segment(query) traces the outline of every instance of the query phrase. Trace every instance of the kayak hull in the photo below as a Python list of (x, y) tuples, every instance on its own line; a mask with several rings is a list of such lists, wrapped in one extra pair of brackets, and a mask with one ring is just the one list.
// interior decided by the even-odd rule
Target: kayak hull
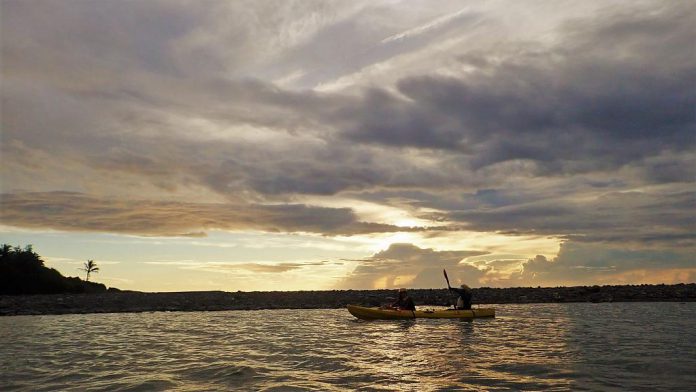
[(480, 308), (468, 310), (455, 310), (451, 309), (433, 310), (418, 310), (414, 311), (406, 310), (400, 310), (382, 309), (374, 307), (364, 307), (353, 305), (347, 305), (348, 311), (354, 316), (360, 319), (367, 320), (394, 320), (403, 319), (426, 318), (466, 319), (481, 318), (488, 318), (495, 317), (495, 308)]

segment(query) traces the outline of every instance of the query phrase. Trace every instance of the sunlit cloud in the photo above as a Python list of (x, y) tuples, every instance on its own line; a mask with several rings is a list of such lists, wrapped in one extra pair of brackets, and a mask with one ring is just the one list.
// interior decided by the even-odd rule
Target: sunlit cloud
[(225, 273), (282, 273), (307, 267), (312, 267), (328, 265), (342, 265), (342, 262), (333, 262), (324, 260), (313, 262), (283, 262), (279, 263), (245, 262), (228, 262), (224, 263), (218, 262), (202, 262), (191, 260), (186, 261), (157, 261), (145, 262), (145, 264), (167, 266), (175, 266), (183, 269)]
[(4, 207), (0, 214), (4, 222), (22, 227), (45, 228), (72, 231), (99, 231), (132, 234), (160, 236), (200, 237), (206, 236), (204, 230), (259, 230), (271, 232), (310, 232), (328, 235), (412, 231), (417, 228), (405, 228), (384, 224), (358, 221), (354, 213), (349, 208), (338, 208), (334, 209), (294, 204), (255, 205), (251, 204), (210, 204), (144, 200), (121, 200), (96, 198), (84, 194), (65, 192), (45, 193), (16, 193), (3, 195)]
[(466, 282), (473, 285), (478, 286), (478, 279), (485, 275), (485, 270), (460, 262), (467, 257), (485, 254), (486, 252), (473, 250), (463, 251), (436, 251), (432, 249), (423, 249), (411, 244), (401, 243), (390, 244), (388, 249), (384, 250), (358, 262), (356, 268), (338, 286), (346, 288), (365, 288), (369, 289), (407, 287), (425, 288), (442, 287), (444, 280), (442, 270), (447, 268), (453, 284)]
[[(282, 257), (286, 252), (304, 252), (303, 262), (364, 255), (366, 260), (410, 243), (410, 254), (429, 255), (468, 276), (461, 279), (480, 285), (532, 285), (693, 279), (694, 259), (684, 255), (696, 252), (694, 201), (696, 126), (693, 111), (696, 59), (691, 51), (696, 8), (688, 2), (488, 2), (295, 2), (229, 3), (75, 1), (65, 2), (3, 1), (0, 16), (2, 64), (0, 171), (0, 232), (31, 244), (38, 233), (105, 234), (118, 244), (182, 245), (181, 261), (204, 249), (267, 252), (263, 257), (227, 259), (248, 267), (209, 264), (195, 281), (210, 288), (232, 283), (212, 277), (234, 268), (253, 281), (236, 285), (254, 288), (253, 273), (273, 276), (262, 283), (275, 288), (295, 272), (291, 287), (301, 287), (302, 272), (309, 276), (306, 284), (375, 287), (436, 284), (436, 274), (421, 263), (393, 258), (382, 266), (390, 273), (355, 262), (339, 271)], [(139, 270), (121, 255), (91, 253), (86, 258), (119, 261), (121, 277)], [(51, 251), (56, 265), (80, 259), (76, 254)], [(479, 251), (453, 263), (446, 252)], [(232, 241), (212, 241), (217, 232), (240, 234)], [(579, 254), (597, 265), (580, 262)]]
[(464, 8), (453, 13), (445, 15), (422, 25), (410, 29), (388, 37), (382, 40), (381, 43), (384, 44), (394, 41), (402, 40), (428, 32), (456, 19), (467, 13), (468, 9)]
[(659, 283), (659, 279), (665, 279), (664, 283), (680, 283), (691, 282), (694, 276), (694, 254), (689, 250), (660, 250), (632, 249), (613, 245), (605, 246), (593, 244), (567, 242), (562, 245), (557, 257), (550, 260), (543, 256), (538, 256), (523, 263), (522, 268), (511, 280), (516, 280), (517, 285), (534, 286), (542, 284), (546, 286), (606, 284), (612, 282), (625, 284), (650, 283)]

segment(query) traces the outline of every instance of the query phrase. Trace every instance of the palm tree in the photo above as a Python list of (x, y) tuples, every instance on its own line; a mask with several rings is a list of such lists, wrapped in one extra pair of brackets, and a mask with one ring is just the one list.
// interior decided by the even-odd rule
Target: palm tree
[(88, 260), (88, 261), (84, 263), (84, 268), (79, 268), (82, 270), (86, 272), (86, 281), (89, 281), (90, 273), (96, 273), (100, 270), (99, 269), (96, 264), (97, 263), (92, 260)]

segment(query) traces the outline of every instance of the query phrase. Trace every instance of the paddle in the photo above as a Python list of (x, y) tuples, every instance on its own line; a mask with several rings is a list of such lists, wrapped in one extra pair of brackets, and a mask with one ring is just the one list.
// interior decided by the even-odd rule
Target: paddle
[(448, 277), (447, 273), (445, 269), (443, 269), (444, 276), (447, 282), (448, 288), (449, 289), (451, 289), (450, 283)]
[[(444, 276), (447, 282), (448, 288), (449, 289), (451, 289), (451, 287), (449, 279), (447, 273), (445, 269), (443, 269)], [(456, 301), (455, 304), (454, 308), (456, 309)]]

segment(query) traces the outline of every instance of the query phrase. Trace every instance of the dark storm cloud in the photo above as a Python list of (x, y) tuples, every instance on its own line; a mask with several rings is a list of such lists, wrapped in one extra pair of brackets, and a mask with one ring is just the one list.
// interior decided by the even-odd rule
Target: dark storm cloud
[(693, 233), (696, 228), (696, 222), (690, 211), (696, 203), (694, 192), (682, 192), (656, 195), (638, 192), (614, 192), (590, 199), (572, 200), (547, 200), (509, 206), (483, 208), (469, 211), (452, 212), (448, 215), (453, 221), (464, 223), (467, 228), (479, 231), (497, 231), (521, 234), (531, 234), (565, 236), (578, 241), (603, 241), (619, 243), (633, 242), (640, 243), (680, 243), (695, 246)]
[(201, 236), (205, 230), (258, 230), (272, 232), (305, 232), (329, 235), (347, 235), (420, 230), (367, 222), (361, 222), (349, 208), (327, 208), (293, 204), (276, 205), (193, 203), (144, 200), (122, 200), (97, 198), (82, 194), (67, 192), (50, 192), (46, 193), (14, 193), (2, 194), (2, 207), (0, 214), (3, 224), (28, 228), (73, 231), (96, 231), (157, 236)]
[[(52, 90), (43, 91), (45, 105), (35, 98), (5, 105), (4, 114), (8, 119), (7, 136), (53, 146), (57, 138), (83, 142), (68, 144), (92, 146), (102, 158), (105, 148), (127, 141), (132, 151), (150, 143), (151, 149), (130, 154), (146, 156), (150, 166), (170, 167), (167, 158), (171, 151), (219, 149), (213, 159), (196, 167), (204, 172), (192, 174), (215, 190), (230, 190), (229, 172), (249, 178), (234, 182), (261, 194), (333, 194), (348, 190), (378, 187), (442, 187), (459, 177), (456, 172), (480, 169), (497, 162), (521, 159), (534, 161), (539, 175), (608, 170), (652, 156), (663, 150), (685, 149), (693, 144), (693, 114), (687, 103), (694, 98), (692, 62), (680, 50), (668, 51), (663, 42), (682, 43), (694, 12), (666, 10), (653, 16), (612, 16), (594, 24), (569, 26), (567, 38), (554, 49), (541, 53), (535, 48), (523, 47), (517, 55), (499, 64), (489, 61), (485, 53), (465, 55), (460, 61), (476, 65), (479, 71), (463, 79), (426, 76), (404, 78), (397, 86), (403, 98), (376, 87), (357, 97), (301, 91), (287, 91), (262, 81), (232, 81), (193, 74), (182, 80), (150, 76), (143, 85), (126, 78), (122, 96), (92, 99), (86, 104), (81, 97)], [(316, 132), (326, 145), (307, 146), (301, 139), (276, 152), (265, 153), (266, 147), (219, 142), (217, 147), (171, 136), (175, 126), (161, 115), (170, 112), (213, 120), (221, 127), (243, 124), (270, 127), (289, 134)], [(403, 160), (397, 167), (409, 167), (410, 177), (399, 176), (399, 170), (384, 161), (398, 159), (398, 152), (373, 150), (366, 153), (331, 135), (334, 128), (351, 140), (382, 145), (447, 150), (464, 157), (454, 165), (440, 165), (439, 174)], [(656, 175), (654, 166), (646, 167), (647, 177), (662, 181), (689, 179), (677, 163), (666, 157), (659, 167), (670, 168), (669, 173)], [(147, 128), (167, 139), (166, 151), (159, 152), (154, 140), (123, 130), (122, 117), (128, 116), (127, 128)], [(180, 16), (182, 27), (163, 35), (172, 40), (204, 19), (203, 15)], [(37, 118), (26, 111), (28, 107), (46, 108), (44, 113), (59, 112), (60, 117)], [(623, 43), (631, 50), (628, 57), (603, 46), (616, 47)], [(629, 31), (611, 39), (604, 37), (617, 29)], [(51, 132), (45, 132), (45, 123), (51, 123)], [(660, 47), (660, 59), (652, 54)], [(256, 156), (272, 156), (261, 162)], [(155, 168), (142, 174), (159, 173)], [(106, 131), (94, 135), (95, 128)]]
[(645, 160), (641, 165), (636, 165), (642, 174), (644, 180), (651, 183), (673, 183), (678, 182), (687, 183), (696, 181), (696, 154), (690, 153), (680, 155), (664, 156), (655, 157)]
[[(487, 15), (461, 14), (425, 29), (405, 30), (386, 9), (374, 14), (360, 9), (353, 15), (375, 16), (374, 23), (325, 16), (314, 3), (208, 3), (203, 7), (177, 2), (68, 2), (8, 1), (2, 2), (2, 154), (3, 192), (77, 190), (86, 194), (10, 193), (3, 198), (3, 223), (32, 227), (165, 235), (219, 228), (347, 234), (394, 231), (394, 226), (360, 221), (349, 208), (321, 208), (292, 202), (295, 197), (337, 195), (405, 208), (415, 214), (426, 207), (428, 218), (452, 223), (439, 231), (464, 229), (551, 236), (581, 241), (634, 242), (693, 245), (693, 199), (695, 126), (696, 62), (692, 51), (696, 9), (690, 3), (657, 3), (645, 6), (607, 8), (602, 15), (587, 15), (566, 24), (550, 44), (505, 37), (506, 45), (455, 46), (445, 66), (420, 67), (418, 72), (399, 69), (399, 61), (382, 66), (393, 71), (394, 85), (353, 86), (339, 92), (300, 91), (269, 80), (300, 67), (302, 85), (353, 72), (414, 50), (425, 51), (444, 39), (467, 33), (472, 21), (485, 20)], [(174, 201), (181, 195), (229, 200), (228, 204), (136, 202), (127, 200), (165, 198)], [(424, 26), (442, 13), (433, 11), (427, 18), (413, 17), (412, 24)], [(361, 52), (371, 41), (378, 52)], [(359, 35), (353, 42), (346, 31)]]
[(696, 12), (689, 6), (665, 7), (660, 12), (644, 15), (612, 15), (591, 23), (576, 23), (568, 26), (565, 40), (547, 51), (532, 45), (518, 48), (516, 53), (501, 53), (506, 58), (501, 62), (488, 61), (497, 53), (473, 53), (462, 57), (461, 61), (478, 70), (463, 78), (432, 76), (407, 77), (397, 84), (402, 97), (382, 90), (369, 90), (359, 105), (346, 111), (346, 116), (358, 120), (343, 128), (344, 135), (351, 140), (393, 146), (450, 149), (469, 155), (471, 168), (476, 169), (499, 162), (516, 159), (532, 160), (540, 166), (540, 173), (572, 173), (611, 169), (655, 155), (665, 150), (688, 151), (696, 142), (696, 119), (692, 110), (696, 97), (696, 57), (683, 55), (693, 34), (692, 26), (696, 23)]

